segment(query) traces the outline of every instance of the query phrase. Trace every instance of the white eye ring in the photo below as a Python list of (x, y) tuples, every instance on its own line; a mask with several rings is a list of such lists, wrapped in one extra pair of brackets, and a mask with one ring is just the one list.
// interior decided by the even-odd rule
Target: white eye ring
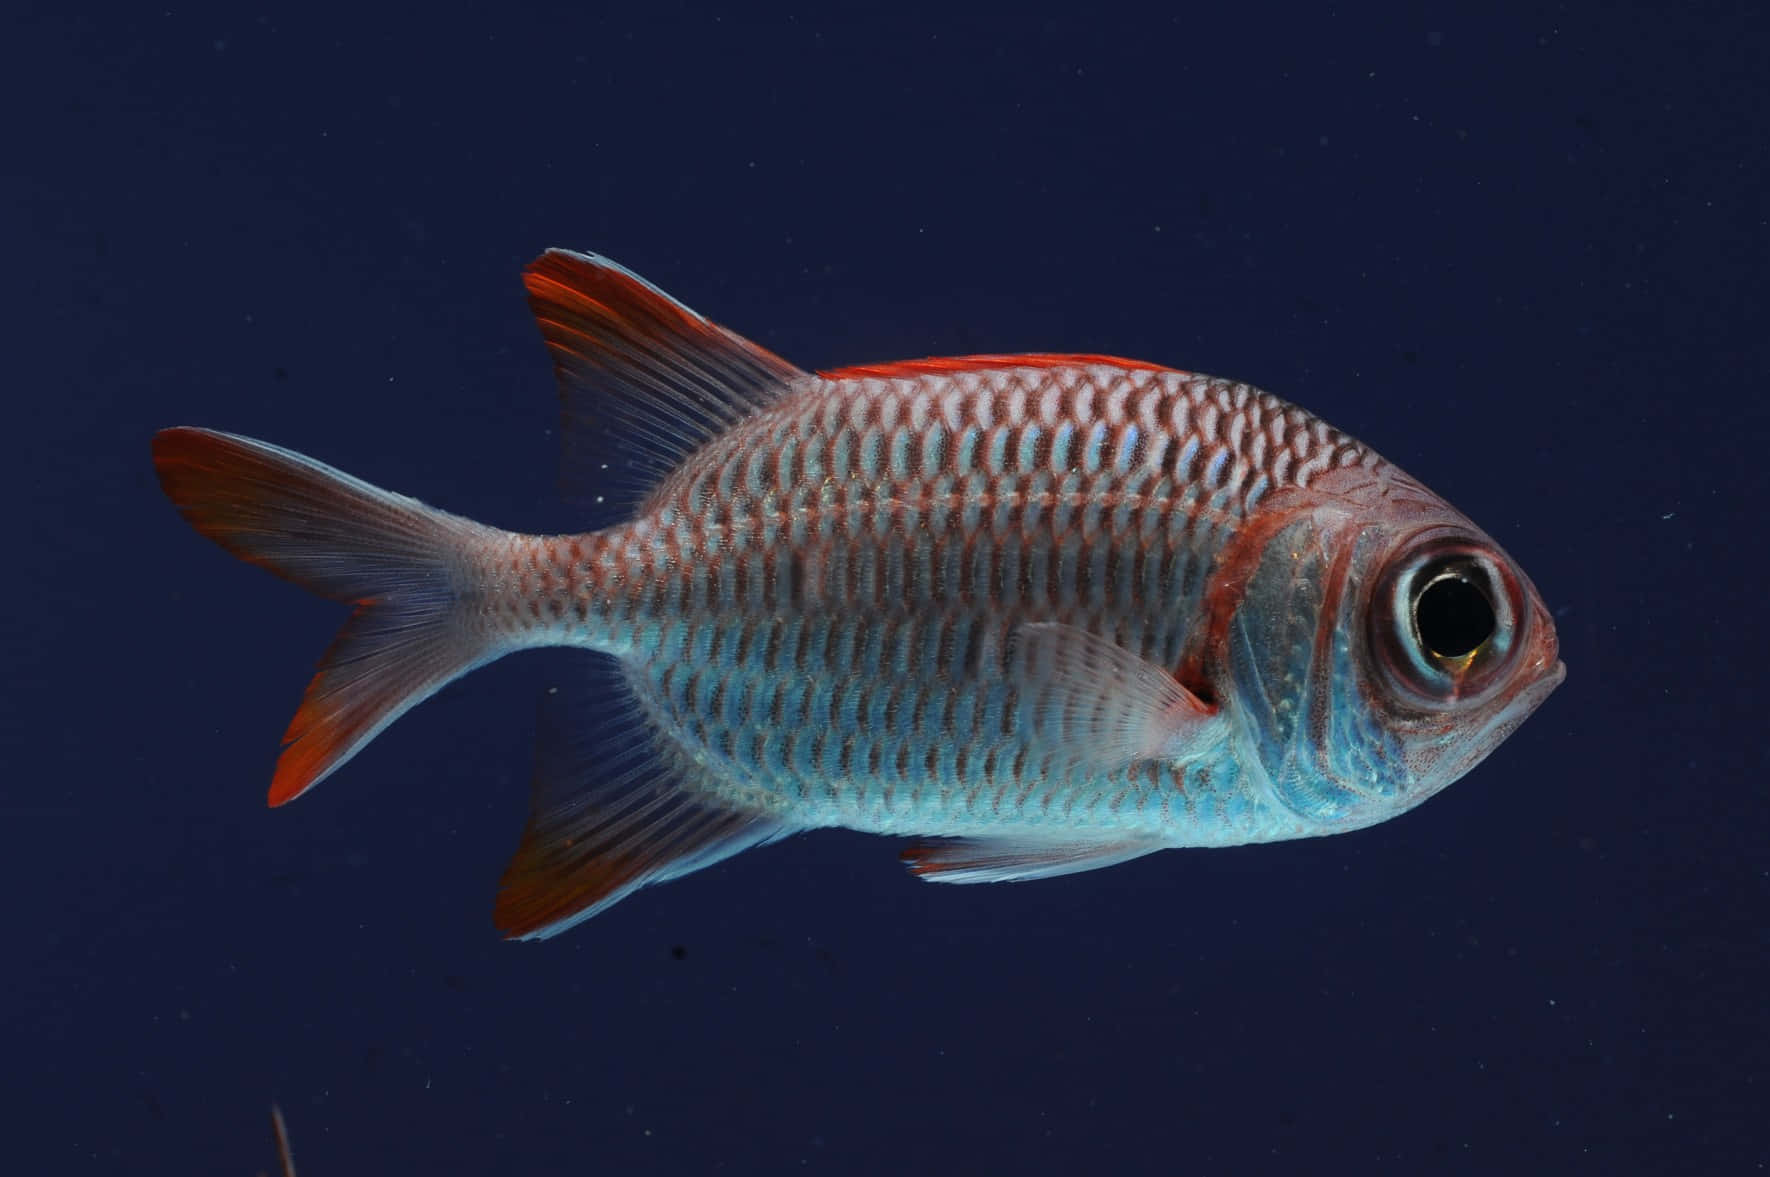
[(1483, 540), (1453, 531), (1442, 530), (1413, 537), (1402, 545), (1381, 578), (1370, 616), (1372, 648), (1390, 691), (1405, 704), (1434, 710), (1481, 699), (1505, 682), (1516, 651), (1523, 647), (1522, 627), (1528, 623), (1521, 580), (1499, 553)]

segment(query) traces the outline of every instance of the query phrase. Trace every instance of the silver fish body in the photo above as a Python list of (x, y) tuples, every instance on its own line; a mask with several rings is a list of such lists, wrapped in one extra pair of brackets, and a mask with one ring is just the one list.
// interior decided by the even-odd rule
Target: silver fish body
[[(515, 935), (550, 935), (648, 882), (671, 878), (783, 833), (828, 826), (925, 837), (905, 856), (923, 877), (958, 882), (1042, 877), (1104, 865), (1161, 848), (1270, 841), (1354, 829), (1403, 812), (1470, 770), (1561, 681), (1553, 625), (1534, 588), (1489, 536), (1368, 448), (1285, 401), (1238, 383), (1101, 356), (969, 357), (806, 374), (703, 319), (605, 259), (552, 251), (530, 268), (530, 298), (555, 357), (567, 406), (637, 440), (664, 472), (629, 522), (586, 535), (538, 537), (489, 529), (347, 480), (414, 513), (407, 531), (434, 534), (435, 566), (380, 597), (431, 610), (450, 650), (378, 725), (331, 731), (319, 711), (365, 711), (363, 673), (315, 678), (272, 797), (283, 801), (329, 773), (401, 710), (463, 670), (516, 648), (571, 644), (615, 656), (643, 720), (631, 762), (600, 783), (579, 768), (540, 783), (534, 816), (500, 898), (500, 924)], [(160, 462), (168, 491), (200, 529), (290, 576), (286, 554), (252, 548), (208, 518), (177, 454)], [(287, 451), (227, 438), (347, 479)], [(227, 435), (168, 430), (193, 447)]]
[(777, 405), (710, 443), (660, 489), (640, 517), (589, 544), (541, 540), (535, 560), (548, 566), (547, 626), (524, 625), (525, 592), (511, 599), (511, 626), (521, 642), (582, 644), (620, 654), (651, 722), (711, 775), (705, 789), (741, 804), (761, 803), (793, 824), (921, 834), (1044, 832), (1153, 836), (1180, 846), (1300, 837), (1319, 828), (1240, 770), (1240, 741), (1221, 738), (1188, 760), (1106, 763), (1046, 732), (1030, 692), (1040, 682), (1013, 639), (1026, 623), (1057, 622), (1100, 637), (1159, 667), (1180, 667), (1203, 622), (1212, 566), (1265, 497), (1346, 465), (1380, 468), (1367, 449), (1249, 387), (1174, 372), (1095, 365), (1008, 366), (953, 373), (809, 379)]

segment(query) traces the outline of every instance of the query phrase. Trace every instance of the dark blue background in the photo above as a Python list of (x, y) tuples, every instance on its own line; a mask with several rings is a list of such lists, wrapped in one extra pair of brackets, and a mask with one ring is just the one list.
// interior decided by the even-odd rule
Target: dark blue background
[[(1442, 8), (950, 6), (917, 16), (751, 15), (751, 5), (420, 8), (213, 5), (14, 10), (0, 22), (0, 217), (11, 518), (5, 587), (3, 886), (7, 907), (0, 1114), (9, 1173), (248, 1173), (271, 1165), (266, 1105), (286, 1108), (304, 1173), (1738, 1172), (1768, 1162), (1765, 475), (1770, 177), (1764, 19), (1753, 4)], [(521, 831), (537, 693), (583, 665), (555, 651), (505, 660), (413, 712), (313, 796), (275, 813), (262, 803), (280, 734), (342, 611), (235, 562), (182, 525), (155, 488), (147, 453), (154, 428), (195, 422), (263, 437), (486, 522), (539, 531), (586, 526), (555, 498), (552, 376), (516, 279), (545, 245), (596, 249), (807, 368), (972, 350), (1115, 352), (1259, 382), (1366, 439), (1494, 532), (1558, 612), (1568, 683), (1472, 777), (1408, 817), (1338, 839), (1156, 856), (1108, 871), (1024, 887), (930, 888), (904, 875), (888, 839), (817, 833), (645, 893), (552, 943), (502, 944), (489, 922), (496, 880)]]

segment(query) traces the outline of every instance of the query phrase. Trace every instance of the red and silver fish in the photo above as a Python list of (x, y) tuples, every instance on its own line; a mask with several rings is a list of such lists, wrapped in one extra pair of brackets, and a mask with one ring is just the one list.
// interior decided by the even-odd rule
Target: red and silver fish
[(950, 882), (1022, 880), (1093, 869), (1169, 847), (1230, 845), (1347, 832), (1403, 813), (1462, 776), (1489, 753), (1563, 680), (1553, 621), (1527, 577), (1488, 535), (1405, 473), (1308, 413), (1245, 384), (1099, 355), (1025, 355), (929, 359), (810, 374), (709, 321), (606, 258), (552, 250), (525, 273), (531, 303), (555, 360), (570, 438), (599, 427), (657, 473), (630, 521), (585, 535), (533, 536), (472, 523), (263, 442), (187, 426), (158, 433), (153, 454), (163, 489), (195, 528), (234, 553), (356, 609), (319, 668), (289, 729), (269, 797), (280, 806), (329, 776), (398, 716), (460, 674), (520, 648), (575, 645), (614, 659), (635, 707), (624, 753), (592, 763), (542, 755), (532, 817), (497, 901), (497, 924), (512, 937), (553, 935), (632, 892), (796, 831), (829, 826), (917, 837), (903, 857), (921, 878)]

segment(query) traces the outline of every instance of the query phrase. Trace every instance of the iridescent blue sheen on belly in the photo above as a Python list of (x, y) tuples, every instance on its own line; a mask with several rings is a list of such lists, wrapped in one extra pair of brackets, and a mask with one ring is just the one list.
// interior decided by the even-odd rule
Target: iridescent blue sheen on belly
[(698, 455), (662, 487), (608, 560), (628, 589), (609, 628), (640, 635), (628, 656), (628, 680), (660, 729), (712, 769), (703, 788), (767, 802), (800, 823), (919, 833), (1054, 827), (1137, 831), (1206, 844), (1269, 836), (1289, 818), (1253, 793), (1227, 754), (1190, 764), (1139, 763), (1109, 772), (1032, 736), (1012, 667), (1015, 628), (1028, 621), (1059, 621), (1103, 636), (1159, 666), (1178, 667), (1203, 618), (1203, 595), (1213, 558), (1275, 481), (1342, 461), (1337, 435), (1320, 435), (1299, 412), (1241, 386), (1152, 370), (1024, 367), (938, 379), (818, 381)]

